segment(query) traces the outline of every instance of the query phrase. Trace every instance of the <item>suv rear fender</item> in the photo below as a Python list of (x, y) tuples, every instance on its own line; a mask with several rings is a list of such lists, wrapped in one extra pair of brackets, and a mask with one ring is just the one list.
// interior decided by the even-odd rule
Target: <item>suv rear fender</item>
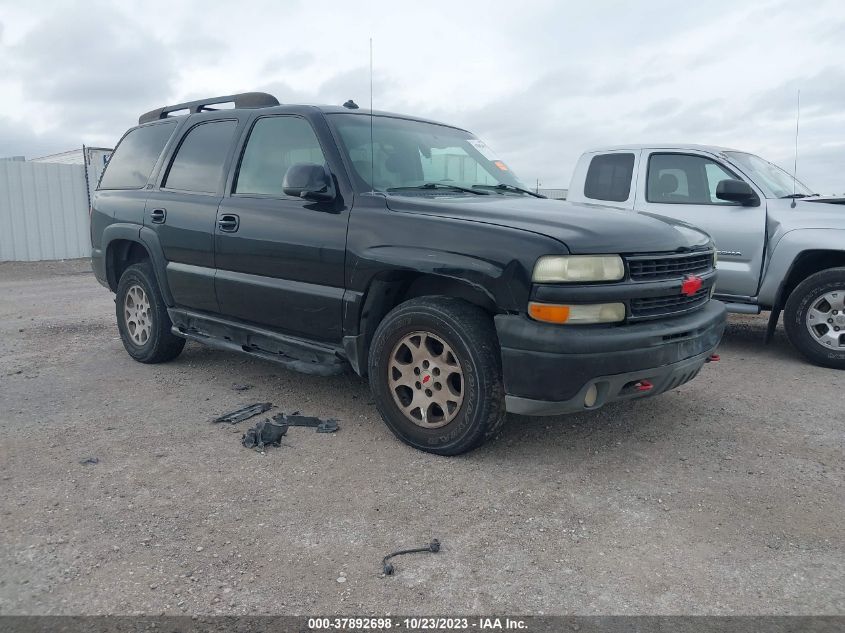
[[(167, 306), (171, 307), (175, 304), (165, 276), (166, 261), (157, 235), (152, 229), (134, 224), (117, 223), (108, 226), (103, 232), (102, 239), (102, 258), (105, 276), (108, 286), (112, 291), (116, 291), (119, 280), (119, 271), (138, 260), (138, 248), (142, 249), (148, 259), (152, 264), (163, 297)], [(95, 261), (98, 255), (95, 251), (94, 255)]]

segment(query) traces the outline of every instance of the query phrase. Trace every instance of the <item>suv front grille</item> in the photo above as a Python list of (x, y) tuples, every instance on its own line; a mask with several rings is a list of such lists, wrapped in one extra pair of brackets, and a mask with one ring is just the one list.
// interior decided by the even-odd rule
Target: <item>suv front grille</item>
[(639, 298), (630, 300), (631, 317), (636, 319), (653, 318), (667, 316), (696, 309), (703, 306), (709, 299), (710, 288), (703, 288), (690, 296), (679, 294), (645, 298)]
[(702, 274), (713, 268), (713, 251), (679, 255), (649, 256), (633, 256), (627, 258), (630, 274), (630, 278), (634, 281), (650, 281), (675, 278), (682, 278), (690, 274)]

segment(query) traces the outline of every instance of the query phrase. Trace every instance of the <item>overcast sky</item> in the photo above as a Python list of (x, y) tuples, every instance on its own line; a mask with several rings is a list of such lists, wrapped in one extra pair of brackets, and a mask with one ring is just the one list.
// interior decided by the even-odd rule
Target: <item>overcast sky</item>
[(0, 156), (21, 154), (32, 157), (85, 145), (112, 146), (141, 113), (161, 105), (205, 96), (255, 90), (272, 91), (282, 102), (341, 103), (350, 97), (365, 107), (369, 101), (368, 38), (375, 40), (374, 108), (425, 116), (466, 127), (487, 141), (526, 183), (567, 187), (574, 163), (584, 149), (600, 145), (643, 142), (688, 142), (725, 145), (751, 151), (792, 169), (797, 89), (802, 90), (798, 174), (815, 191), (845, 193), (845, 1), (713, 1), (688, 3), (675, 0), (565, 2), (549, 0), (510, 2), (456, 0), (416, 2), (201, 1), (149, 0), (130, 2), (0, 0)]

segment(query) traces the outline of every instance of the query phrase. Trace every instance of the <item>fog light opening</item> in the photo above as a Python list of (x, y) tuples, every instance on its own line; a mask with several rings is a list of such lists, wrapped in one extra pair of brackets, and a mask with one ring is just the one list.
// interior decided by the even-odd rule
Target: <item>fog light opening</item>
[(592, 383), (585, 394), (584, 403), (585, 408), (590, 408), (596, 405), (598, 395), (598, 390), (596, 385)]

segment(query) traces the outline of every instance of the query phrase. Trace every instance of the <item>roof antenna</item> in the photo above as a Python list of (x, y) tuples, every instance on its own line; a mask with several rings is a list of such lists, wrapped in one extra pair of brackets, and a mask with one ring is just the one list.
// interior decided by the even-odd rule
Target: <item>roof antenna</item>
[(371, 36), (369, 39), (369, 67), (370, 89), (370, 130), (371, 152), (371, 171), (370, 175), (371, 185), (371, 193), (375, 193), (375, 188), (374, 183), (375, 179), (374, 160), (374, 152), (373, 115), (373, 41)]
[(799, 128), (800, 116), (800, 88), (797, 93), (797, 108), (796, 121), (795, 146), (793, 176), (793, 191), (791, 208), (796, 208), (796, 191), (797, 171), (798, 149)]

